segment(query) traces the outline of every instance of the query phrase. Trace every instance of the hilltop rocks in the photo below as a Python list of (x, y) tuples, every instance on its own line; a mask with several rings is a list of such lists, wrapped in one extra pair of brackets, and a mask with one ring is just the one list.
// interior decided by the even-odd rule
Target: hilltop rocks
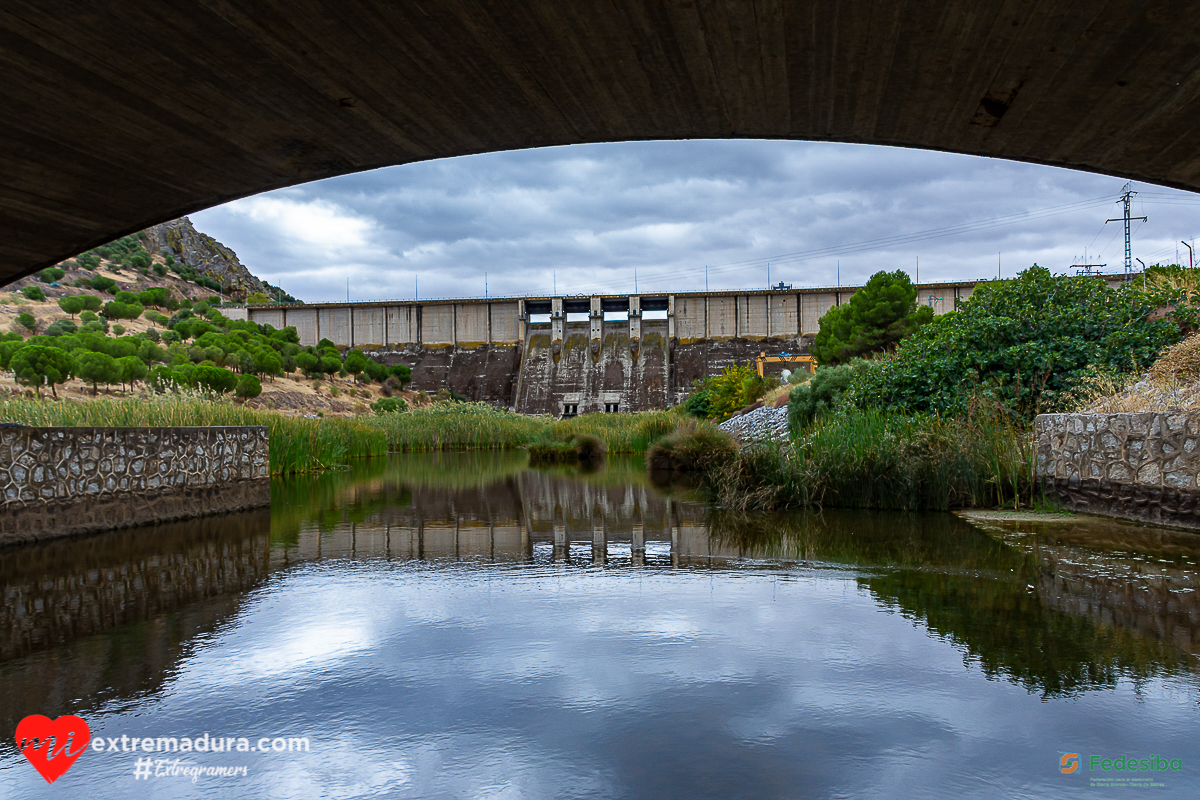
[(197, 273), (213, 279), (230, 289), (230, 294), (242, 298), (253, 292), (269, 293), (268, 289), (240, 263), (236, 253), (211, 237), (196, 230), (187, 216), (157, 225), (146, 230), (145, 248), (152, 254), (171, 252), (176, 261), (193, 268)]

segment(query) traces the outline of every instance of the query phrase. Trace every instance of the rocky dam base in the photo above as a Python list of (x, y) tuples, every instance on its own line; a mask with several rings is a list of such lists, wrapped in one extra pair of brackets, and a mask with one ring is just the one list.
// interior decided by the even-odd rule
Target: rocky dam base
[(3, 502), (0, 508), (0, 546), (268, 506), (270, 501), (268, 434), (264, 427), (103, 428), (40, 428), (13, 426), (0, 429), (0, 481), (3, 485)]

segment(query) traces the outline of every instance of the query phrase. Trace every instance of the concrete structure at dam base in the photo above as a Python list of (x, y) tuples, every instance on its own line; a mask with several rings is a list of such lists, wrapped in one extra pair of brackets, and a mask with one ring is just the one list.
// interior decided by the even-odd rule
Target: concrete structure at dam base
[[(685, 399), (695, 381), (713, 375), (734, 364), (752, 362), (761, 352), (806, 354), (827, 310), (846, 302), (859, 287), (800, 289), (782, 287), (769, 290), (665, 294), (572, 296), (250, 306), (228, 310), (229, 315), (280, 328), (294, 326), (306, 347), (327, 338), (340, 348), (357, 348), (386, 364), (405, 364), (414, 370), (411, 388), (432, 393), (444, 388), (471, 400), (532, 414), (571, 415), (579, 413), (641, 411), (667, 408)], [(971, 295), (977, 281), (918, 285), (918, 302), (941, 314), (955, 309)]]

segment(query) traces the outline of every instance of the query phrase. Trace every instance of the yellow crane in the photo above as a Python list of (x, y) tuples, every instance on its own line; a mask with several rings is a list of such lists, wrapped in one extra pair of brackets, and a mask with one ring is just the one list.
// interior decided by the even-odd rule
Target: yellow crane
[(760, 353), (756, 361), (757, 372), (759, 376), (764, 376), (764, 365), (768, 363), (781, 363), (803, 365), (807, 371), (811, 374), (815, 373), (816, 366), (814, 357), (807, 355), (794, 355), (787, 353), (781, 353), (776, 356), (768, 356), (765, 351)]

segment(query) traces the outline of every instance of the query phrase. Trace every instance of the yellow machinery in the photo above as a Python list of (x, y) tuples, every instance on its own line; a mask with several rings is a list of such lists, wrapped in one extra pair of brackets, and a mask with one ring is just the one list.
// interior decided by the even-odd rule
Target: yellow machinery
[(767, 363), (781, 363), (803, 365), (806, 370), (811, 374), (815, 373), (816, 366), (814, 358), (808, 355), (794, 355), (783, 353), (777, 356), (767, 356), (766, 352), (761, 352), (756, 361), (757, 372), (759, 376), (764, 376), (764, 365)]

